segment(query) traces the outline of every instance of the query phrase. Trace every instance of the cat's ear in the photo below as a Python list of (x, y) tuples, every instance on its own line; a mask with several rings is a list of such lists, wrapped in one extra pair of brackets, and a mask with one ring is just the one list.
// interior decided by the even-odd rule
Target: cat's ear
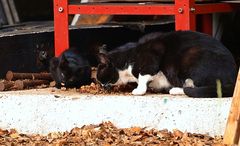
[(102, 53), (100, 53), (96, 56), (98, 57), (98, 62), (104, 64), (109, 64), (110, 62), (110, 61), (107, 55)]

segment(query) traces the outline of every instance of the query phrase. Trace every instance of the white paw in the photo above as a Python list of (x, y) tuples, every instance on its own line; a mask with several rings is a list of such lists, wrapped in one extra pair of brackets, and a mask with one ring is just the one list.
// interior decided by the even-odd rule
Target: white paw
[(173, 87), (175, 88), (173, 88), (169, 90), (169, 94), (174, 95), (184, 95), (185, 93), (184, 94), (183, 88)]
[(189, 79), (186, 79), (184, 84), (183, 87), (193, 87), (191, 88), (195, 87), (194, 82), (192, 79), (188, 78)]
[(137, 88), (133, 90), (132, 93), (134, 95), (144, 95), (146, 92), (146, 90), (142, 90)]

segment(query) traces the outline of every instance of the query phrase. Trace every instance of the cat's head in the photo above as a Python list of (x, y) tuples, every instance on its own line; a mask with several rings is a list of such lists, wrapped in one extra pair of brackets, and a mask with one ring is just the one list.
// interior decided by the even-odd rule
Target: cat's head
[(58, 57), (53, 57), (50, 61), (50, 71), (53, 79), (54, 79), (56, 83), (56, 87), (58, 88), (62, 87), (62, 86), (71, 88), (74, 87), (79, 87), (82, 85), (88, 84), (90, 83), (91, 75), (91, 66), (90, 68), (89, 64), (83, 64), (79, 65), (77, 62), (70, 60), (68, 60), (64, 54), (61, 57), (57, 58)]
[(114, 84), (118, 81), (119, 77), (119, 75), (117, 69), (106, 54), (100, 53), (98, 55), (99, 65), (98, 63), (97, 75), (97, 79), (101, 84), (102, 86), (107, 87), (108, 87)]

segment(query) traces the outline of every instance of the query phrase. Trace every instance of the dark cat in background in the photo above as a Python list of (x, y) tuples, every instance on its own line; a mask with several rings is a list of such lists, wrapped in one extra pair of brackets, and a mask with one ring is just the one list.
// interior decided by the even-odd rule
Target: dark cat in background
[(50, 61), (50, 72), (52, 76), (56, 83), (56, 87), (58, 88), (65, 87), (70, 88), (77, 87), (77, 88), (83, 85), (90, 84), (91, 82), (91, 66), (88, 57), (85, 53), (81, 51), (76, 48), (70, 48), (65, 51), (58, 57), (53, 57)]
[(137, 42), (128, 43), (115, 49), (105, 54), (99, 54), (99, 62), (97, 74), (97, 80), (104, 86), (126, 84), (129, 82), (137, 82), (138, 86), (131, 93), (135, 95), (142, 95), (146, 93), (148, 87), (152, 88), (160, 92), (165, 91), (173, 95), (180, 94), (185, 94), (192, 97), (216, 97), (220, 95), (217, 92), (217, 81), (221, 87), (222, 96), (232, 96), (235, 84), (236, 76), (237, 72), (236, 65), (231, 53), (220, 42), (205, 34), (197, 32), (187, 31), (174, 31), (176, 32), (160, 33), (160, 32), (148, 34), (144, 36)]

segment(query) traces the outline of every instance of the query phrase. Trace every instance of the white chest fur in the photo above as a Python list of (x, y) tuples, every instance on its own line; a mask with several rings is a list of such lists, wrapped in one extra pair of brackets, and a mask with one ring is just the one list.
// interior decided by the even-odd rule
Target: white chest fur
[(152, 81), (150, 82), (149, 87), (155, 89), (159, 89), (171, 87), (171, 85), (164, 74), (160, 71), (160, 72), (152, 77)]
[(114, 85), (120, 85), (127, 84), (129, 82), (136, 82), (138, 81), (137, 78), (134, 77), (132, 73), (132, 66), (130, 66), (132, 65), (128, 66), (128, 68), (124, 70), (120, 70), (118, 71), (119, 75), (119, 79), (118, 80)]

